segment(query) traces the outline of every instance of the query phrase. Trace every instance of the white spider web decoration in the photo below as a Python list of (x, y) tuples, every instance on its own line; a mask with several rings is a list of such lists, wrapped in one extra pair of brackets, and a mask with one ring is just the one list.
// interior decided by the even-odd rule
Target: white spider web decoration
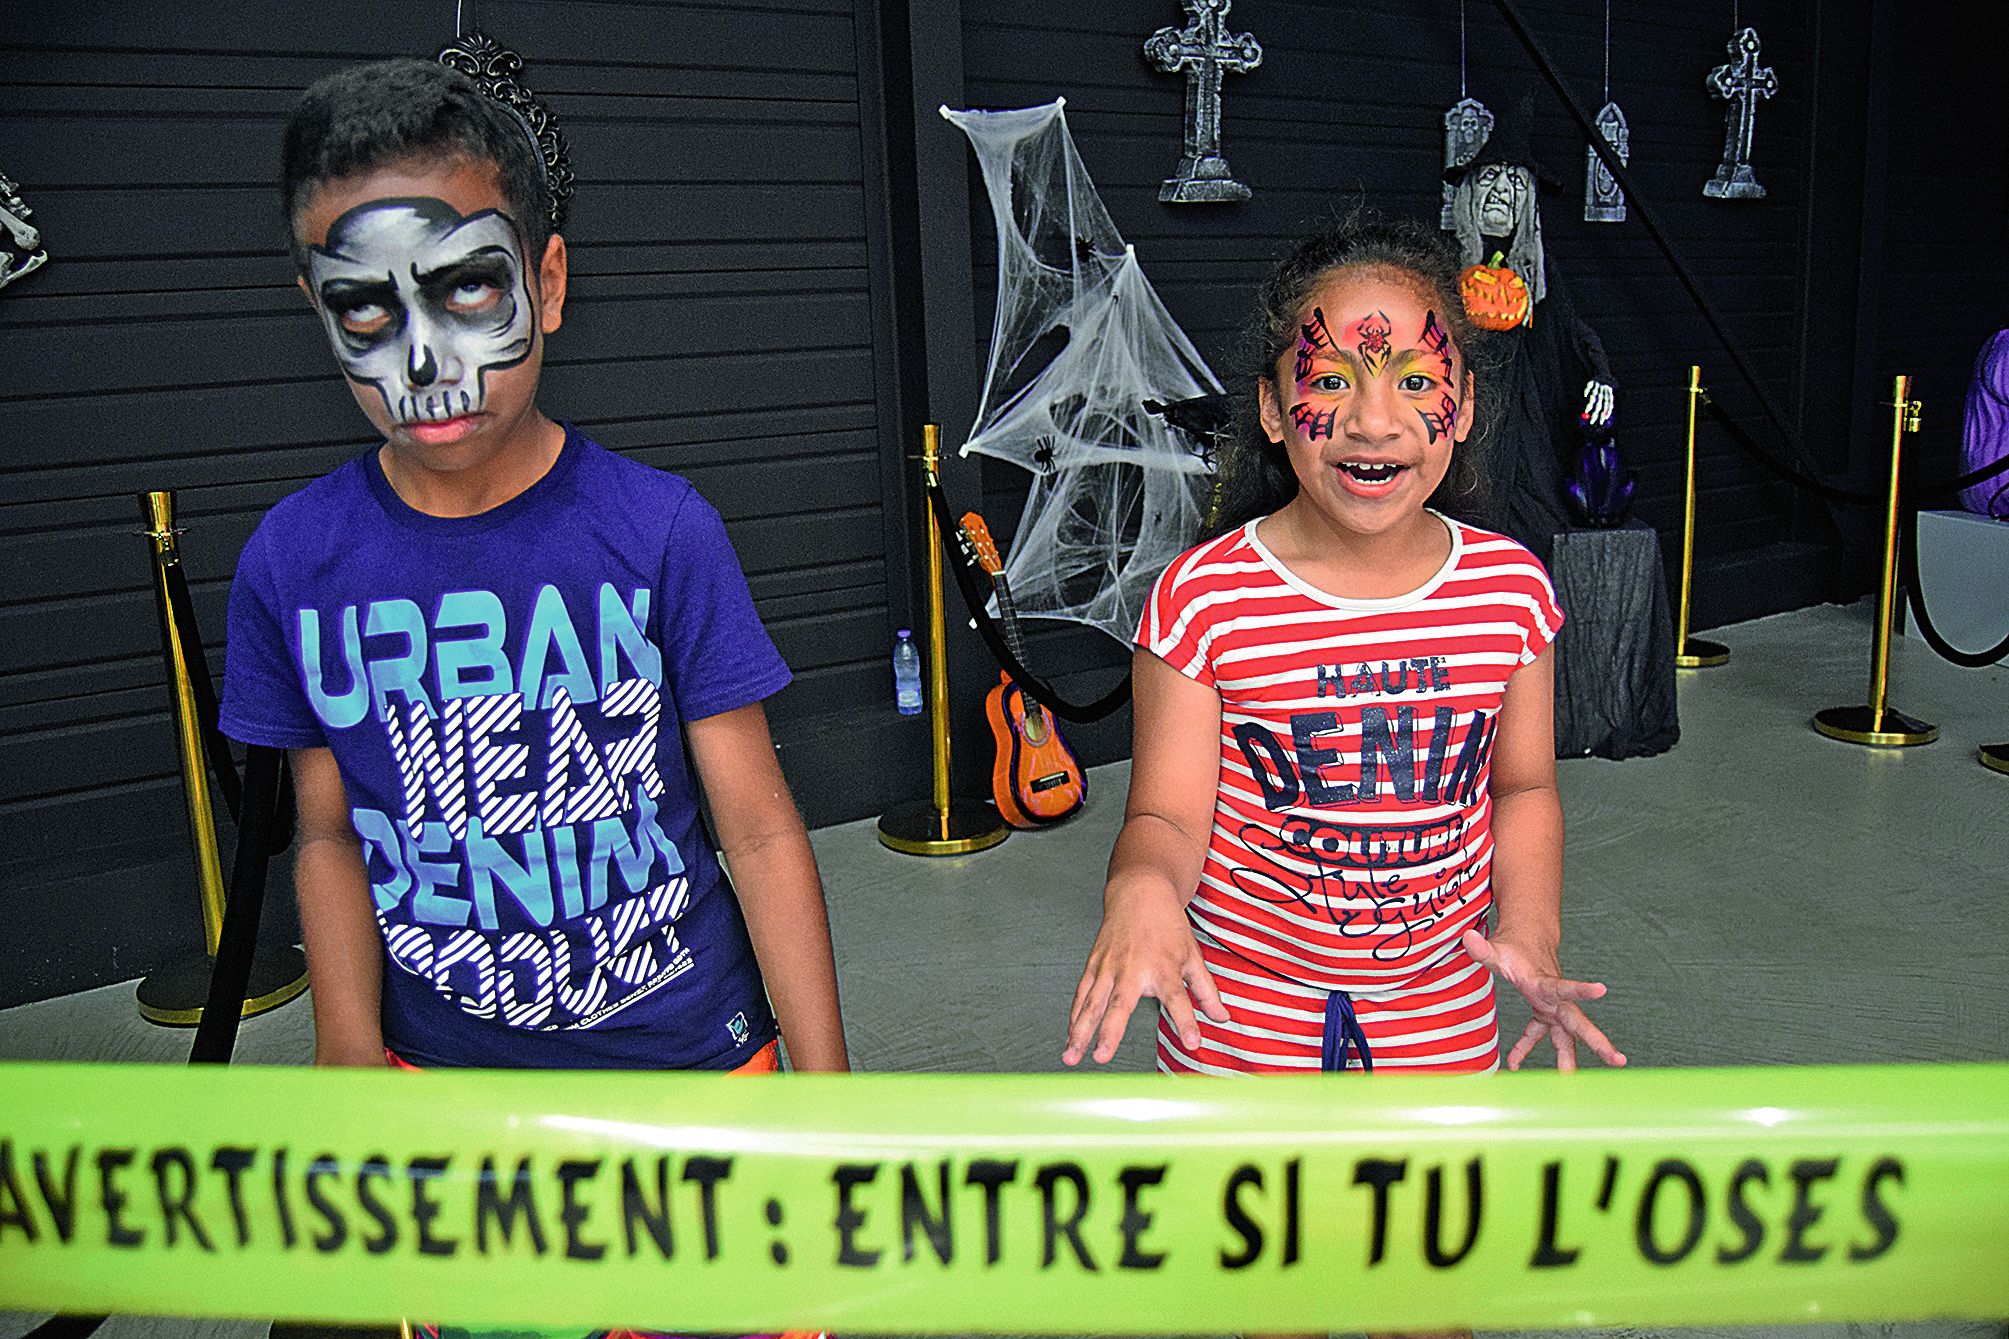
[(1172, 559), (1197, 540), (1209, 466), (1188, 437), (1142, 406), (1147, 398), (1167, 403), (1221, 391), (1218, 380), (1163, 305), (1098, 195), (1066, 127), (1063, 98), (1045, 106), (996, 112), (940, 110), (968, 135), (976, 152), (996, 221), (999, 261), (997, 305), (982, 399), (962, 455), (977, 453), (1012, 462), (1034, 476), (1005, 566), (1014, 605), (1023, 616), (1080, 621), (1130, 645), (1151, 584)]

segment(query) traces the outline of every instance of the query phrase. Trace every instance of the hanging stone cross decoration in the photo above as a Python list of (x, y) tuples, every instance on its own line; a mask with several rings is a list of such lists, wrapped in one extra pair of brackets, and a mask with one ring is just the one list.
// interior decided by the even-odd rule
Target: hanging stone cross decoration
[[(1444, 169), (1467, 165), (1485, 145), (1495, 125), (1495, 116), (1481, 101), (1465, 96), (1444, 113)], [(1443, 231), (1454, 231), (1453, 204), (1454, 187), (1448, 182), (1443, 182), (1440, 226)]]
[(1168, 73), (1185, 72), (1187, 78), (1184, 150), (1174, 176), (1164, 180), (1157, 198), (1172, 203), (1231, 202), (1249, 199), (1251, 188), (1235, 180), (1220, 150), (1221, 87), (1223, 73), (1246, 73), (1260, 66), (1263, 50), (1251, 33), (1229, 35), (1225, 23), (1233, 0), (1181, 0), (1193, 23), (1184, 30), (1162, 27), (1144, 43), (1144, 55), (1159, 70)]
[(1702, 186), (1705, 197), (1725, 199), (1764, 199), (1767, 190), (1757, 181), (1749, 164), (1757, 98), (1775, 96), (1779, 84), (1772, 68), (1758, 66), (1760, 40), (1753, 27), (1743, 27), (1727, 45), (1732, 61), (1712, 69), (1705, 82), (1711, 94), (1727, 101), (1724, 159), (1711, 179)]
[[(1584, 218), (1586, 222), (1621, 223), (1628, 217), (1624, 194), (1593, 146), (1587, 145)], [(1609, 144), (1622, 166), (1629, 166), (1629, 129), (1622, 110), (1615, 101), (1608, 101), (1598, 113), (1595, 124), (1598, 132)]]

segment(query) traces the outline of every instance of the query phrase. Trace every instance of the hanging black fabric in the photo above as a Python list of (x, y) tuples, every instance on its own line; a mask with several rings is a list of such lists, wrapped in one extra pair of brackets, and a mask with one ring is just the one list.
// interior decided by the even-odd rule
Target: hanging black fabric
[[(1032, 673), (1010, 649), (996, 623), (985, 610), (990, 593), (978, 585), (976, 573), (958, 549), (949, 565), (978, 633), (1000, 665), (1031, 698), (1063, 720), (1085, 724), (1108, 717), (1130, 701), (1133, 685), (1128, 672), (1107, 694), (1083, 706), (1068, 701)], [(928, 503), (934, 512), (944, 541), (957, 530), (938, 482), (927, 486)]]

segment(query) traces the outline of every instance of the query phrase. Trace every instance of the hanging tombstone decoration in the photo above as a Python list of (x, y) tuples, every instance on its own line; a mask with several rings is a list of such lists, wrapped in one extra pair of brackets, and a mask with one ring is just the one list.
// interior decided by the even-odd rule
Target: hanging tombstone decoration
[(1174, 175), (1163, 182), (1157, 198), (1168, 203), (1238, 202), (1252, 195), (1250, 187), (1235, 180), (1220, 150), (1221, 91), (1223, 73), (1246, 73), (1260, 66), (1263, 51), (1251, 33), (1235, 35), (1227, 31), (1227, 16), (1233, 0), (1181, 0), (1193, 23), (1183, 30), (1168, 26), (1158, 30), (1144, 44), (1144, 55), (1156, 69), (1168, 73), (1184, 72), (1187, 79), (1183, 153)]
[[(1482, 103), (1470, 97), (1463, 97), (1444, 114), (1444, 168), (1467, 166), (1486, 143), (1495, 125), (1495, 115)], [(1452, 232), (1456, 227), (1452, 211), (1453, 187), (1447, 182), (1442, 184), (1441, 229)]]
[(437, 54), (437, 61), (474, 79), (484, 93), (516, 114), (530, 140), (544, 174), (551, 232), (561, 233), (574, 187), (566, 140), (550, 110), (519, 81), (524, 61), (519, 54), (503, 46), (477, 29), (463, 34)]
[(46, 264), (49, 258), (38, 229), (27, 221), (33, 212), (22, 199), (15, 182), (0, 172), (0, 289)]
[(1727, 101), (1724, 158), (1713, 176), (1702, 188), (1705, 197), (1724, 199), (1764, 199), (1767, 190), (1754, 177), (1750, 160), (1757, 99), (1774, 97), (1779, 87), (1773, 68), (1759, 66), (1760, 39), (1752, 27), (1742, 27), (1727, 44), (1731, 61), (1712, 70), (1705, 81), (1711, 94)]
[[(1627, 219), (1627, 208), (1623, 192), (1593, 147), (1587, 145), (1584, 221), (1599, 223), (1621, 223)], [(1629, 129), (1621, 108), (1613, 101), (1607, 101), (1597, 115), (1595, 127), (1610, 146), (1622, 165), (1629, 166)]]
[[(1584, 221), (1596, 223), (1620, 223), (1626, 220), (1627, 211), (1623, 193), (1593, 145), (1587, 144)], [(1610, 88), (1611, 40), (1610, 31), (1610, 0), (1604, 0), (1604, 103), (1595, 120), (1596, 131), (1606, 140), (1622, 166), (1629, 166), (1629, 130), (1622, 110), (1612, 98)]]
[[(1495, 115), (1481, 102), (1469, 96), (1467, 85), (1466, 40), (1467, 32), (1464, 0), (1459, 1), (1460, 99), (1444, 113), (1444, 171), (1465, 167), (1485, 145), (1495, 126)], [(1440, 213), (1440, 229), (1454, 232), (1457, 227), (1453, 212), (1453, 188), (1448, 180), (1442, 183), (1442, 201)]]

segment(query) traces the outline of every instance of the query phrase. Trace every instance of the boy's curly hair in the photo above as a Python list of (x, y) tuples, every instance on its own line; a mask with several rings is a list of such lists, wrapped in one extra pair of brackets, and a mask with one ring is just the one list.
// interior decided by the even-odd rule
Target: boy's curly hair
[(1294, 346), (1314, 292), (1337, 271), (1372, 268), (1395, 272), (1427, 294), (1473, 377), (1479, 418), (1467, 440), (1454, 446), (1448, 471), (1428, 505), (1466, 520), (1485, 522), (1484, 457), (1494, 415), (1482, 391), (1488, 380), (1488, 347), (1483, 333), (1468, 320), (1459, 292), (1460, 261), (1453, 245), (1432, 226), (1409, 219), (1388, 219), (1357, 207), (1339, 221), (1305, 238), (1272, 272), (1259, 291), (1258, 306), (1243, 329), (1234, 358), (1235, 420), (1220, 454), (1213, 510), (1202, 538), (1216, 537), (1283, 506), (1300, 491), (1283, 445), (1269, 438), (1260, 420), (1260, 386), (1276, 381), (1278, 363)]
[(527, 263), (535, 268), (550, 236), (548, 191), (541, 162), (526, 126), (512, 111), (487, 96), (465, 75), (435, 62), (414, 58), (398, 58), (350, 67), (320, 79), (306, 90), (286, 126), (281, 167), (282, 200), (291, 253), (297, 267), (304, 271), (307, 255), (294, 222), (309, 193), (326, 182), (415, 157), (495, 164), (503, 198), (524, 236)]

